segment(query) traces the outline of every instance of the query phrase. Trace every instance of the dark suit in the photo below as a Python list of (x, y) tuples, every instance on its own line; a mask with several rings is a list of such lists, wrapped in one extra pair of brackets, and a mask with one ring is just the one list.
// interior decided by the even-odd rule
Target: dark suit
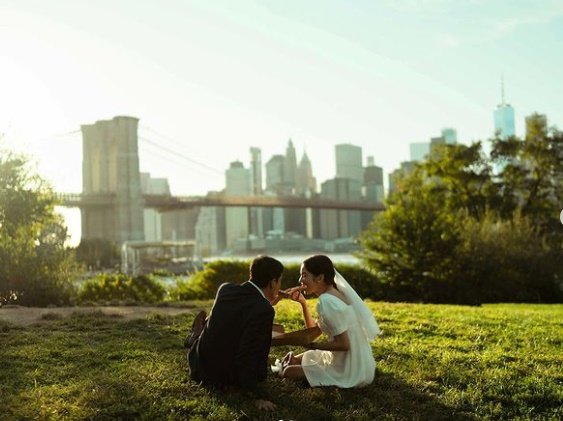
[(199, 338), (188, 352), (191, 377), (195, 380), (211, 386), (238, 386), (250, 392), (256, 392), (257, 383), (266, 379), (269, 353), (274, 315), (274, 310), (271, 305), (252, 284), (246, 282), (240, 285), (228, 283), (221, 285), (217, 293), (214, 304), (206, 324)]

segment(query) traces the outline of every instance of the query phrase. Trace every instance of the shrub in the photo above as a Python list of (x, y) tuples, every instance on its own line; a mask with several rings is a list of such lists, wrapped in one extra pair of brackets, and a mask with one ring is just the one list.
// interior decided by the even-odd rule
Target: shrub
[(373, 300), (384, 300), (389, 294), (384, 285), (377, 277), (376, 275), (367, 269), (360, 265), (348, 264), (338, 264), (340, 265), (335, 265), (337, 269), (358, 294), (361, 298), (369, 298)]
[(170, 291), (170, 299), (177, 300), (210, 299), (214, 297), (220, 285), (225, 282), (241, 283), (249, 279), (249, 264), (247, 261), (229, 260), (216, 260), (207, 263), (202, 271), (196, 273), (186, 281), (181, 280), (177, 282), (177, 286)]
[[(210, 299), (214, 297), (220, 285), (225, 282), (242, 283), (249, 279), (249, 269), (250, 261), (238, 261), (216, 260), (207, 264), (203, 271), (197, 273), (187, 281), (179, 280), (175, 288), (171, 289), (169, 297), (173, 300)], [(356, 265), (344, 264), (336, 267), (362, 298), (381, 299), (384, 295), (382, 285), (372, 273)], [(284, 272), (282, 278), (282, 289), (293, 287), (299, 284), (300, 263), (284, 264)]]
[(104, 301), (129, 302), (133, 301), (138, 302), (155, 303), (163, 300), (166, 294), (165, 288), (157, 281), (151, 277), (144, 275), (132, 278), (124, 274), (102, 274), (85, 282), (82, 286), (78, 294), (78, 298), (79, 302), (86, 302), (93, 301), (97, 302)]
[(462, 246), (458, 249), (457, 258), (459, 265), (456, 283), (457, 294), (455, 301), (470, 302), (557, 302), (562, 299), (560, 285), (563, 275), (560, 255), (545, 245), (542, 237), (528, 219), (516, 213), (511, 220), (501, 221), (489, 214), (480, 221), (468, 218), (463, 222), (462, 239)]

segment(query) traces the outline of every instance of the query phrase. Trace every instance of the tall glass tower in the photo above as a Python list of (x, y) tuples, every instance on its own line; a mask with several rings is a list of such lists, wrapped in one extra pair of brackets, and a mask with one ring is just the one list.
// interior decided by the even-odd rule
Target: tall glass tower
[(515, 136), (515, 127), (514, 108), (509, 104), (505, 102), (504, 84), (504, 80), (505, 79), (501, 78), (501, 96), (502, 102), (498, 105), (494, 111), (494, 115), (495, 133), (498, 133), (501, 138), (505, 139), (511, 136)]

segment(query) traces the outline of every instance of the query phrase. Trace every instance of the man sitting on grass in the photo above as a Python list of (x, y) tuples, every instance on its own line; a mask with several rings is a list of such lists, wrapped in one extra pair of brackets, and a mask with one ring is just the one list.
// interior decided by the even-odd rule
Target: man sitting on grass
[(250, 265), (250, 280), (242, 284), (224, 283), (219, 288), (209, 317), (205, 319), (205, 312), (200, 312), (195, 318), (191, 332), (186, 339), (184, 344), (188, 349), (188, 361), (191, 378), (207, 386), (222, 388), (234, 386), (239, 388), (255, 400), (256, 406), (260, 409), (271, 410), (275, 409), (275, 405), (265, 397), (264, 392), (259, 389), (258, 384), (266, 379), (268, 368), (268, 358), (271, 342), (274, 313), (273, 307), (279, 300), (278, 293), (281, 286), (281, 278), (284, 266), (277, 260), (268, 256), (257, 256)]

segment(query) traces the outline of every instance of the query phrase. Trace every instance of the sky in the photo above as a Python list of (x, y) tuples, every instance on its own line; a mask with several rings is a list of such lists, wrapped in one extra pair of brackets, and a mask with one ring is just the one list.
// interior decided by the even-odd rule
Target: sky
[[(261, 147), (263, 163), (275, 154), (283, 154), (291, 137), (299, 159), (306, 150), (319, 183), (335, 176), (334, 144), (349, 143), (363, 147), (364, 160), (371, 155), (386, 175), (409, 158), (409, 143), (428, 141), (446, 127), (456, 128), (461, 144), (490, 138), (493, 133), (493, 110), (501, 99), (500, 79), (503, 74), (507, 101), (515, 107), (517, 136), (524, 133), (524, 117), (534, 112), (546, 113), (550, 125), (563, 126), (563, 1), (533, 0), (177, 0), (38, 0), (0, 0), (0, 132), (2, 145), (31, 155), (40, 174), (60, 192), (81, 192), (81, 125), (122, 115), (139, 117), (139, 155), (141, 171), (169, 179), (172, 195), (198, 195), (225, 187), (225, 171), (233, 160), (240, 160), (248, 167), (251, 146)], [(76, 226), (77, 212), (69, 216), (69, 225)]]

